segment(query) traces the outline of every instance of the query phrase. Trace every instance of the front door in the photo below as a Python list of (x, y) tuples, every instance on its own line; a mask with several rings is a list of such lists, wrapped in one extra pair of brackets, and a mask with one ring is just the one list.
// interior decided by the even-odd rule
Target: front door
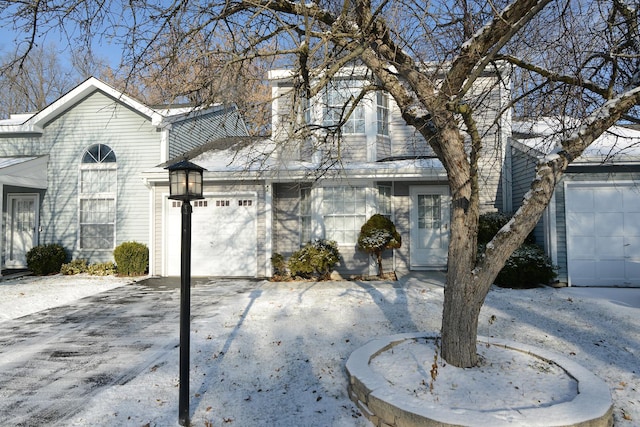
[(411, 205), (410, 255), (411, 269), (438, 269), (446, 267), (449, 241), (450, 206), (451, 200), (447, 186), (416, 186), (411, 188)]
[(26, 261), (26, 254), (37, 242), (38, 212), (38, 194), (10, 194), (7, 198), (7, 237), (6, 260), (5, 264), (7, 268), (24, 268), (27, 266)]

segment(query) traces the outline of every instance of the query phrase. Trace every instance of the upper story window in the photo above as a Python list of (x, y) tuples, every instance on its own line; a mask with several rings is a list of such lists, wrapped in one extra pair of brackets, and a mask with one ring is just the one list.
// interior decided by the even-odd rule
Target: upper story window
[(377, 134), (382, 135), (389, 136), (389, 104), (388, 95), (380, 91), (376, 92), (377, 106)]
[(80, 249), (112, 250), (115, 245), (115, 226), (117, 175), (116, 155), (109, 146), (102, 144), (97, 144), (89, 147), (82, 155), (79, 176), (79, 243)]
[(358, 103), (352, 110), (353, 102), (361, 95), (361, 88), (356, 85), (355, 82), (341, 81), (337, 81), (328, 86), (325, 92), (324, 109), (323, 114), (324, 118), (323, 122), (324, 126), (331, 127), (339, 126), (342, 122), (341, 132), (345, 134), (365, 133), (365, 113), (363, 103)]

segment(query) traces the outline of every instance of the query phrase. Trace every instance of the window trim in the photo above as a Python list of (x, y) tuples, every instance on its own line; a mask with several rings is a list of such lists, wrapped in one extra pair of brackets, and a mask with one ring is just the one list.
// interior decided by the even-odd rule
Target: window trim
[[(366, 98), (361, 99), (352, 110), (352, 106), (353, 100), (358, 98), (362, 89), (362, 82), (344, 80), (340, 80), (330, 85), (326, 86), (323, 92), (322, 115), (322, 122), (324, 127), (339, 127), (342, 134), (347, 135), (361, 135), (366, 134), (367, 127), (366, 110), (363, 102)], [(331, 112), (335, 112), (339, 116), (339, 120), (333, 119)], [(349, 98), (344, 97), (345, 92), (348, 92)]]
[(390, 136), (390, 119), (389, 96), (386, 92), (378, 91), (376, 93), (376, 131), (377, 135), (388, 137)]
[[(78, 183), (77, 192), (78, 196), (77, 217), (77, 247), (82, 251), (112, 251), (116, 246), (117, 226), (117, 192), (118, 178), (117, 157), (111, 147), (105, 144), (93, 144), (85, 149), (80, 158), (80, 162), (78, 172)], [(83, 247), (83, 227), (88, 225), (110, 225), (112, 228), (111, 247), (107, 248), (93, 247)], [(87, 200), (104, 200), (111, 201), (111, 205), (113, 210), (111, 222), (83, 222), (83, 202)], [(108, 187), (114, 191), (86, 192), (82, 192), (86, 182), (83, 175), (83, 171), (113, 171), (112, 181)], [(89, 152), (98, 145), (99, 152), (102, 153), (102, 148), (108, 148), (107, 154), (103, 156), (100, 154), (97, 158)], [(88, 153), (92, 158), (87, 158)]]

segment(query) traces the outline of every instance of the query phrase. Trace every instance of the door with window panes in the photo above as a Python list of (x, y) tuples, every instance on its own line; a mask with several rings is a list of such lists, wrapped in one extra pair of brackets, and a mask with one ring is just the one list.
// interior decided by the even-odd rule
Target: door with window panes
[(451, 200), (447, 186), (416, 186), (411, 188), (411, 229), (410, 233), (411, 241), (410, 253), (411, 265), (412, 269), (436, 269), (446, 267), (449, 239), (450, 207)]
[(9, 268), (23, 268), (27, 266), (26, 261), (26, 253), (35, 246), (37, 241), (38, 213), (38, 204), (39, 196), (36, 194), (11, 194), (7, 196), (7, 215), (6, 254), (5, 265)]

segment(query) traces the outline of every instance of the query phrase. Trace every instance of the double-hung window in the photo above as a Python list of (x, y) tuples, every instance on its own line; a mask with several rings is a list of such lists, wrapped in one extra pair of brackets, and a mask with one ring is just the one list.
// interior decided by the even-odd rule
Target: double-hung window
[(366, 189), (363, 187), (353, 187), (342, 186), (338, 187), (325, 187), (323, 191), (323, 218), (325, 229), (325, 235), (328, 240), (333, 240), (340, 244), (355, 244), (359, 233), (362, 226), (366, 220)]
[(379, 183), (377, 187), (378, 187), (378, 198), (377, 203), (378, 213), (384, 216), (390, 220), (392, 220), (392, 211), (391, 184), (384, 183)]
[(334, 127), (339, 126), (342, 122), (341, 132), (344, 134), (356, 134), (365, 132), (365, 113), (363, 103), (358, 103), (353, 108), (353, 103), (358, 99), (361, 93), (361, 88), (351, 82), (343, 81), (336, 81), (326, 89), (323, 116), (324, 116), (323, 125), (329, 127)]
[(300, 187), (300, 204), (299, 208), (300, 220), (300, 242), (301, 246), (312, 240), (312, 228), (311, 224), (312, 214), (311, 187)]
[(79, 249), (112, 250), (115, 244), (116, 199), (117, 179), (117, 166), (115, 154), (111, 148), (103, 144), (97, 144), (88, 148), (84, 153), (81, 160), (79, 183)]
[(388, 95), (380, 91), (376, 92), (377, 106), (377, 134), (387, 136), (389, 135), (389, 106)]

